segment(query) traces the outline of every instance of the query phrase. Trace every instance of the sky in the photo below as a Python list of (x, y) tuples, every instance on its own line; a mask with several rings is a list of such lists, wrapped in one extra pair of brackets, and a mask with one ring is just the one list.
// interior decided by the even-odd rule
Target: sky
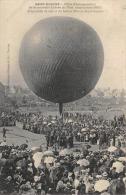
[[(20, 71), (18, 59), (20, 45), (24, 35), (34, 24), (40, 20), (49, 16), (53, 16), (60, 15), (57, 13), (28, 13), (27, 11), (29, 6), (31, 6), (36, 2), (72, 2), (77, 3), (82, 2), (89, 3), (96, 2), (98, 6), (102, 6), (104, 12), (98, 13), (59, 13), (62, 15), (74, 17), (82, 20), (94, 28), (97, 32), (101, 39), (104, 49), (104, 57), (105, 55), (104, 64), (104, 68), (101, 76), (95, 88), (108, 88), (126, 89), (126, 19), (126, 1), (124, 0), (77, 0), (79, 1), (73, 0), (39, 0), (0, 0), (0, 81), (7, 85), (7, 73), (8, 57), (10, 64), (10, 81), (11, 85), (18, 85), (25, 86), (25, 83)], [(8, 50), (8, 45), (10, 46), (9, 51)]]

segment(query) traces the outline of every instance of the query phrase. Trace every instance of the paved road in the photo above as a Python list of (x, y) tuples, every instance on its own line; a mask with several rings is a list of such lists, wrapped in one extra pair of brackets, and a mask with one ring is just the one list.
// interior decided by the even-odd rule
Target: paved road
[[(6, 133), (6, 140), (7, 144), (22, 145), (20, 144), (26, 143), (26, 140), (28, 140), (29, 146), (30, 147), (38, 146), (43, 145), (45, 148), (46, 143), (46, 139), (45, 139), (44, 135), (36, 134), (33, 133), (22, 129), (21, 125), (19, 124), (15, 127), (7, 127), (8, 131)], [(3, 138), (2, 131), (3, 128), (0, 127), (0, 139), (2, 142)]]

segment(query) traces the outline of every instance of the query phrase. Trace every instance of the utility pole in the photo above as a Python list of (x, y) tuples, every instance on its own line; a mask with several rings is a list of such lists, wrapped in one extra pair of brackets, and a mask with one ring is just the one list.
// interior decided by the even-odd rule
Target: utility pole
[(10, 91), (10, 44), (8, 44), (7, 51), (7, 83), (6, 92), (6, 96), (8, 96)]

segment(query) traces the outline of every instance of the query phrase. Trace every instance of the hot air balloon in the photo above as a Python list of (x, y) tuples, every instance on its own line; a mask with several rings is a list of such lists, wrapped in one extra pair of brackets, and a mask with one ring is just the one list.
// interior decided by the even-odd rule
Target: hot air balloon
[(104, 56), (103, 47), (100, 39), (98, 35), (94, 29), (84, 22), (74, 18), (68, 17), (62, 17), (57, 16), (55, 17), (51, 17), (41, 20), (37, 23), (25, 34), (23, 39), (21, 45), (19, 53), (19, 62), (21, 71), (23, 75), (24, 79), (29, 87), (35, 94), (43, 99), (56, 103), (59, 103), (60, 107), (60, 113), (62, 110), (62, 104), (74, 101), (81, 98), (87, 94), (94, 88), (96, 84), (99, 79), (103, 69)]

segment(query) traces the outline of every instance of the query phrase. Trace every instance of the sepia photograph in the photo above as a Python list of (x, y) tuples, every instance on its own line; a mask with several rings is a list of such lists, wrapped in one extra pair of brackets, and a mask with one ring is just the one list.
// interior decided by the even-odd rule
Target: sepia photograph
[(126, 195), (126, 19), (126, 4), (125, 0), (77, 0), (0, 0), (0, 195)]

